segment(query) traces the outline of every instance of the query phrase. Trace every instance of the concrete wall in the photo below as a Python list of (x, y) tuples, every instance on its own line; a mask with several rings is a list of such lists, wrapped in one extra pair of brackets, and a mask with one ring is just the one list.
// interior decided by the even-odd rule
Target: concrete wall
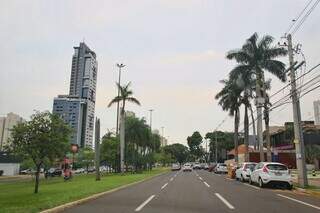
[(20, 164), (18, 163), (0, 163), (0, 170), (3, 170), (4, 171), (3, 175), (9, 176), (18, 175), (19, 173), (20, 168)]

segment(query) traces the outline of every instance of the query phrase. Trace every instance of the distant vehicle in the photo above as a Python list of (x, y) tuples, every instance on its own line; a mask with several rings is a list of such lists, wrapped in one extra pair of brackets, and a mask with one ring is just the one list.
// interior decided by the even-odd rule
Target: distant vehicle
[(201, 169), (201, 164), (197, 162), (195, 164), (194, 162), (193, 169), (196, 170)]
[(45, 177), (52, 177), (61, 176), (62, 174), (62, 170), (58, 168), (50, 168), (49, 170), (45, 171)]
[(76, 174), (80, 174), (85, 172), (85, 169), (81, 168), (79, 168), (73, 172)]
[(173, 164), (172, 165), (171, 170), (173, 171), (177, 171), (181, 169), (180, 164), (175, 163)]
[(192, 171), (192, 167), (190, 163), (187, 163), (183, 165), (183, 170), (182, 168), (183, 172), (189, 171), (190, 173)]
[(251, 174), (249, 180), (249, 184), (257, 183), (261, 188), (267, 185), (267, 184), (272, 185), (280, 185), (284, 186), (288, 189), (291, 190), (293, 186), (292, 178), (290, 172), (287, 167), (286, 165), (280, 163), (270, 162), (261, 162), (256, 165), (256, 166), (254, 170)]
[(237, 167), (236, 174), (236, 180), (241, 180), (243, 182), (248, 181), (250, 177), (251, 173), (254, 169), (257, 164), (258, 163), (252, 162), (245, 162), (241, 164), (239, 164), (241, 165)]
[(206, 163), (205, 162), (202, 166), (202, 169), (207, 170), (209, 169), (209, 165)]
[(214, 170), (217, 164), (215, 163), (210, 163), (208, 169), (209, 172), (214, 172)]
[(31, 169), (27, 169), (25, 170), (21, 170), (20, 173), (22, 175), (26, 175), (35, 173), (35, 171)]
[(88, 167), (87, 169), (87, 173), (90, 173), (95, 172), (95, 168), (93, 167)]
[(217, 173), (220, 173), (218, 174), (223, 173), (227, 173), (228, 172), (227, 169), (227, 165), (223, 163), (218, 163), (214, 170), (216, 174)]

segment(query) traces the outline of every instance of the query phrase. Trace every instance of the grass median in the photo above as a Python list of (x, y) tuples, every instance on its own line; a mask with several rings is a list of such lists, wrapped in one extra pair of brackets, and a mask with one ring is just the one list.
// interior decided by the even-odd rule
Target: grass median
[(25, 213), (30, 212), (37, 212), (83, 198), (87, 197), (94, 194), (106, 191), (128, 184), (143, 180), (159, 174), (169, 171), (167, 168), (157, 168), (150, 171), (146, 171), (140, 174), (127, 174), (122, 176), (118, 174), (103, 175), (100, 181), (95, 181), (95, 177), (94, 174), (82, 175), (77, 175), (70, 181), (64, 181), (63, 178), (54, 178), (47, 180), (41, 180), (38, 194), (33, 194), (34, 186), (34, 182), (29, 180), (30, 181), (5, 182), (0, 184), (0, 213), (15, 212), (19, 213), (21, 212)]

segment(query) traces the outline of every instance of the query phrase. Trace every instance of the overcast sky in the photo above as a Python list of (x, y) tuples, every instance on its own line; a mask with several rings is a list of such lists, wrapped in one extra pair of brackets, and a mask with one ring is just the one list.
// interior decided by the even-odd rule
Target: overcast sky
[[(115, 0), (93, 1), (83, 0), (67, 1), (63, 0), (47, 1), (26, 1), (2, 0), (0, 10), (0, 38), (1, 42), (0, 61), (1, 82), (0, 97), (0, 117), (11, 111), (27, 118), (36, 110), (52, 110), (53, 98), (59, 94), (68, 94), (73, 48), (84, 40), (90, 48), (96, 52), (99, 66), (98, 71), (96, 114), (101, 119), (102, 133), (115, 127), (115, 117), (116, 107), (107, 108), (107, 104), (116, 94), (115, 84), (118, 72), (115, 63), (127, 64), (123, 72), (123, 82), (131, 81), (134, 94), (142, 104), (141, 108), (128, 103), (127, 109), (135, 112), (139, 117), (146, 116), (149, 123), (148, 109), (153, 109), (153, 127), (159, 129), (163, 126), (165, 137), (169, 136), (169, 142), (186, 143), (186, 138), (197, 130), (202, 134), (213, 130), (227, 115), (218, 105), (214, 97), (221, 87), (219, 80), (226, 78), (229, 71), (235, 64), (225, 59), (225, 55), (228, 50), (240, 47), (248, 37), (257, 31), (260, 35), (271, 34), (278, 42), (293, 20), (310, 0), (240, 0)], [(307, 69), (320, 62), (320, 8), (316, 8), (301, 28), (294, 36), (294, 43), (300, 43), (307, 60)], [(280, 125), (292, 119), (292, 105), (280, 108), (271, 113), (271, 125)], [(320, 98), (319, 89), (302, 98), (302, 119), (312, 118), (313, 113), (312, 101)], [(229, 117), (221, 127), (222, 130), (233, 130), (233, 119)], [(273, 78), (271, 94), (284, 84)], [(297, 60), (301, 60), (301, 55), (296, 55)], [(286, 93), (280, 93), (277, 99)]]

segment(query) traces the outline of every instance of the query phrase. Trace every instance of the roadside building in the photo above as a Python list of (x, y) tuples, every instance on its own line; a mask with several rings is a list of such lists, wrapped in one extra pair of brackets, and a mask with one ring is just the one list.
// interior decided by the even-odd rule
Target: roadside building
[(24, 119), (18, 115), (14, 113), (10, 112), (11, 113), (8, 113), (6, 117), (0, 117), (0, 151), (3, 150), (4, 147), (10, 145), (11, 131), (14, 126), (24, 121)]
[(20, 170), (20, 163), (19, 159), (15, 158), (14, 156), (10, 155), (6, 152), (0, 152), (0, 170), (3, 171), (3, 175), (5, 176), (9, 176), (18, 175)]

